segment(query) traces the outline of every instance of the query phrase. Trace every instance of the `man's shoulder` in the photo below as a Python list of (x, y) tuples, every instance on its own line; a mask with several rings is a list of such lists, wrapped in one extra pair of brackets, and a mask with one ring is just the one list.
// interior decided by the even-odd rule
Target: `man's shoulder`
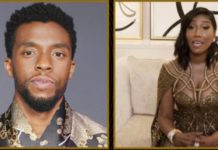
[[(10, 128), (12, 127), (11, 116), (11, 109), (9, 108), (8, 110), (1, 114), (0, 115), (0, 147), (7, 147), (8, 145), (8, 141), (12, 141), (14, 137), (17, 133), (14, 129)], [(9, 134), (10, 136), (10, 137), (8, 136)]]
[(94, 133), (98, 133), (100, 132), (105, 133), (105, 129), (106, 131), (105, 127), (93, 120), (87, 116), (78, 112), (74, 111), (73, 110), (74, 115), (72, 119), (73, 119), (73, 122), (75, 119), (75, 122), (72, 123), (78, 123), (84, 127), (88, 128), (94, 135)]
[(107, 136), (105, 127), (104, 127), (98, 123), (88, 117), (87, 116), (73, 110), (72, 120), (72, 124), (71, 137), (77, 144), (79, 146), (84, 146), (84, 144), (89, 146), (94, 146), (105, 147), (107, 144)]

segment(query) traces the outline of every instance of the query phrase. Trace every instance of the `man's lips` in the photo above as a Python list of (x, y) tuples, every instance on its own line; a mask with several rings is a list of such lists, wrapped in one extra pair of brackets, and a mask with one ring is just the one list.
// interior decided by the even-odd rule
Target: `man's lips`
[(47, 89), (53, 87), (55, 84), (54, 80), (53, 80), (50, 78), (46, 76), (38, 76), (34, 77), (30, 80), (33, 85), (40, 89)]

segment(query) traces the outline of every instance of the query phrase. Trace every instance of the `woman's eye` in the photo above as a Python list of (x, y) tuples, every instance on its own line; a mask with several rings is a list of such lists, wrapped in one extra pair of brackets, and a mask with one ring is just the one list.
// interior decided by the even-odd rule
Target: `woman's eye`
[(193, 29), (194, 28), (191, 24), (190, 26), (189, 24), (188, 29)]
[(207, 30), (207, 29), (211, 28), (208, 26), (204, 26), (203, 29)]

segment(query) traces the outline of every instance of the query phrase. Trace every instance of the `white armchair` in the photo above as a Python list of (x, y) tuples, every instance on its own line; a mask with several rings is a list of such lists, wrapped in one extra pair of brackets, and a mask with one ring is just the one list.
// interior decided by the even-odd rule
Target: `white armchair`
[(143, 59), (141, 58), (139, 59), (132, 56), (126, 56), (121, 58), (116, 61), (115, 92), (116, 90), (115, 107), (115, 147), (151, 147), (151, 125), (156, 110), (157, 100), (157, 82), (160, 69), (162, 65), (167, 60), (159, 60)]

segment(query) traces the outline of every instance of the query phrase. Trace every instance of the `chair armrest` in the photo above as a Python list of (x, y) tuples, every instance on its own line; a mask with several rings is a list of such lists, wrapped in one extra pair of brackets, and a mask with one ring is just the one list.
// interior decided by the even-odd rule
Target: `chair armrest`
[(121, 58), (116, 61), (115, 78), (115, 118), (116, 132), (121, 128), (119, 127), (123, 126), (132, 115), (132, 111), (130, 90), (130, 86), (129, 75), (127, 67), (127, 59), (128, 58), (124, 57), (122, 58)]

